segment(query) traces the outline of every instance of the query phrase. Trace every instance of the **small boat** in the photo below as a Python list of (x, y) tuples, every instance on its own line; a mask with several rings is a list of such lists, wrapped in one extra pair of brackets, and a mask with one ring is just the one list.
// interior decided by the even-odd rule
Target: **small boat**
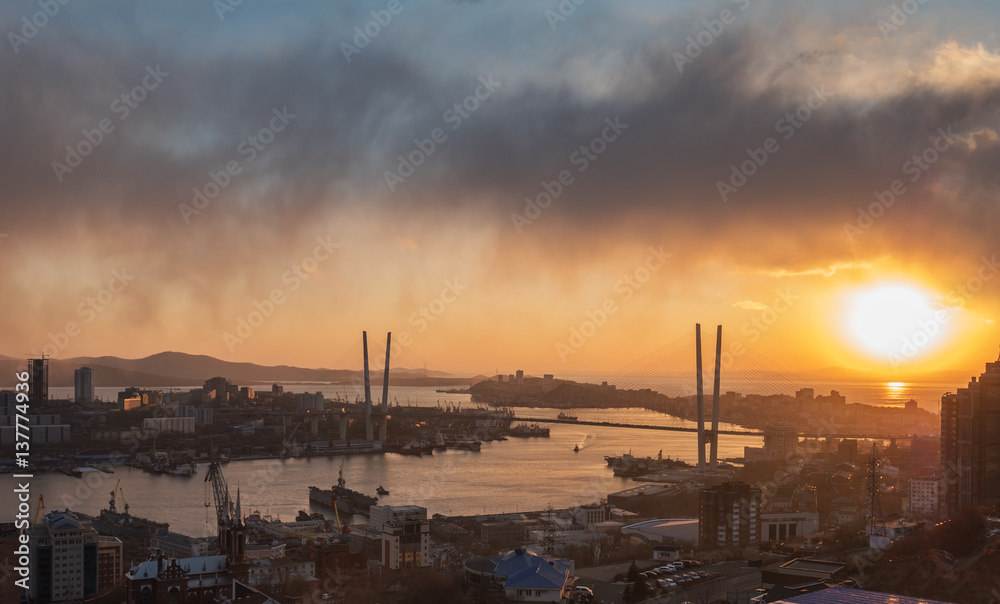
[(456, 445), (456, 448), (461, 450), (480, 451), (481, 449), (482, 442), (478, 440), (471, 440), (466, 438), (458, 441)]
[(181, 464), (165, 469), (164, 473), (175, 476), (193, 476), (196, 472), (195, 467), (191, 464)]
[(579, 452), (580, 450), (580, 446), (578, 445), (576, 445), (573, 450), (575, 451), (573, 452)]
[(381, 496), (388, 495), (389, 493), (390, 492), (381, 485), (380, 484), (376, 490), (377, 494)]
[(578, 416), (576, 416), (570, 415), (564, 412), (560, 412), (557, 417), (557, 418), (561, 420), (576, 421), (578, 420)]

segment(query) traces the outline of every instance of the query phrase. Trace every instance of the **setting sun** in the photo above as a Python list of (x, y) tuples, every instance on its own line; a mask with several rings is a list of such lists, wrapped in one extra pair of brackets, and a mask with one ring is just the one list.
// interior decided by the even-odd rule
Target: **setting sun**
[(921, 322), (932, 320), (935, 308), (928, 294), (913, 286), (904, 284), (886, 284), (859, 292), (853, 296), (848, 305), (846, 316), (850, 334), (855, 344), (868, 354), (888, 358), (903, 354), (907, 347), (907, 343), (917, 332), (921, 333)]

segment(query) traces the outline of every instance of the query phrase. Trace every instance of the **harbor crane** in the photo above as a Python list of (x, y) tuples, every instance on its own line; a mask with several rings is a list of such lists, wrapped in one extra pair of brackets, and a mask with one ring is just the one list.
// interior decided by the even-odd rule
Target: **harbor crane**
[[(209, 466), (208, 472), (206, 473), (205, 482), (211, 482), (217, 516), (217, 522), (220, 527), (227, 525), (230, 519), (235, 516), (235, 509), (229, 494), (227, 483), (218, 462), (213, 461)], [(210, 505), (206, 496), (206, 507)]]
[(115, 486), (110, 493), (109, 508), (110, 513), (116, 513), (116, 493), (120, 487), (120, 479), (118, 479)]

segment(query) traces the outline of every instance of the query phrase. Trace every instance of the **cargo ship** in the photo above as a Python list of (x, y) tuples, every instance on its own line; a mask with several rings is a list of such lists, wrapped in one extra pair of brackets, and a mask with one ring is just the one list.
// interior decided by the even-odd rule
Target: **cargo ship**
[(525, 424), (520, 424), (510, 429), (509, 435), (513, 437), (550, 437), (550, 429), (542, 427), (537, 424), (533, 424), (529, 425)]
[(346, 488), (343, 476), (343, 464), (340, 470), (337, 485), (328, 490), (321, 489), (314, 486), (309, 487), (309, 498), (310, 502), (332, 509), (336, 508), (340, 513), (349, 514), (359, 514), (368, 515), (372, 506), (377, 504), (377, 498)]

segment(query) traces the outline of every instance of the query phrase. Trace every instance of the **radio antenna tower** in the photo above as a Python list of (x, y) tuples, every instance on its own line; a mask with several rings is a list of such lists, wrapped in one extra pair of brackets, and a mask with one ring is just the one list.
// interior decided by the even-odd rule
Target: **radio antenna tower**
[(880, 502), (880, 489), (881, 477), (880, 468), (882, 461), (877, 449), (877, 443), (873, 443), (872, 451), (866, 464), (867, 468), (866, 489), (866, 510), (869, 517), (869, 536), (882, 535), (884, 530), (877, 528), (877, 524), (882, 520), (882, 514)]

